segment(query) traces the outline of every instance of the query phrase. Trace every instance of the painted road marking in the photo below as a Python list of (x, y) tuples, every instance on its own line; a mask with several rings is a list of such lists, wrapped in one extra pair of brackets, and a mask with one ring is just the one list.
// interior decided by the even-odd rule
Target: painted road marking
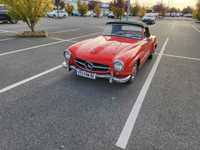
[(192, 25), (193, 29), (200, 33), (200, 30), (194, 25)]
[(3, 53), (0, 53), (0, 56), (3, 56), (12, 54), (16, 54), (17, 53), (26, 51), (38, 48), (43, 47), (50, 46), (51, 45), (55, 45), (61, 43), (66, 42), (69, 40), (64, 40), (62, 41), (58, 41), (45, 44), (34, 46), (22, 49), (20, 49), (16, 50)]
[(39, 48), (58, 44), (65, 42), (70, 42), (74, 40), (82, 38), (91, 36), (99, 34), (100, 33), (92, 33), (90, 34), (84, 35), (68, 39), (54, 42), (49, 43), (35, 46), (30, 47), (22, 49), (15, 50), (3, 53), (0, 53), (0, 56), (3, 56), (12, 54), (16, 54), (17, 53), (26, 51)]
[(18, 33), (15, 31), (3, 30), (0, 30), (0, 33)]
[[(49, 37), (47, 38), (59, 41), (65, 40), (65, 39), (54, 37)], [(74, 40), (71, 40), (67, 42), (75, 43), (79, 41)]]
[(49, 32), (49, 34), (53, 34), (52, 33), (54, 34), (68, 32), (79, 31), (80, 29), (81, 28), (76, 28), (74, 29), (70, 29), (64, 30), (53, 32)]
[(163, 56), (176, 58), (185, 59), (195, 61), (200, 61), (200, 58), (189, 57), (181, 56), (174, 55), (168, 54), (163, 54), (157, 53), (158, 55), (162, 55)]
[(31, 77), (25, 79), (21, 81), (17, 82), (2, 89), (0, 89), (0, 94), (8, 91), (19, 86), (31, 81), (47, 74), (57, 70), (63, 67), (61, 66), (63, 65), (59, 65), (55, 67), (50, 69), (38, 74)]
[(65, 40), (65, 39), (54, 37), (49, 37), (47, 38), (59, 41)]
[(7, 38), (5, 39), (0, 39), (0, 42), (5, 41), (12, 40), (16, 38)]
[[(135, 124), (137, 118), (141, 108), (143, 102), (148, 90), (153, 78), (155, 74), (159, 64), (162, 57), (162, 55), (158, 55), (158, 56), (155, 63), (152, 68), (141, 90), (131, 111), (120, 135), (115, 145), (118, 147), (123, 148), (121, 149), (126, 149), (129, 139)], [(167, 37), (163, 45), (160, 53), (163, 54), (166, 48), (167, 44), (169, 40)]]

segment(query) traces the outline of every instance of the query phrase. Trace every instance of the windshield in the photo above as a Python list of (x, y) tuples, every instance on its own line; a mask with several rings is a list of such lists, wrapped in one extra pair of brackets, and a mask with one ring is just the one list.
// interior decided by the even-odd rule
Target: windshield
[(140, 27), (131, 25), (115, 24), (111, 24), (113, 25), (106, 25), (105, 29), (104, 30), (103, 35), (115, 36), (119, 36), (129, 38), (141, 39), (143, 36), (142, 31), (144, 30)]

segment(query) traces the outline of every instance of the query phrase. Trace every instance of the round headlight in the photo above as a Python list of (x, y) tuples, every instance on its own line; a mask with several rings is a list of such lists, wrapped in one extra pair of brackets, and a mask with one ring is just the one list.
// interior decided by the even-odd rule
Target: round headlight
[(69, 50), (65, 50), (64, 52), (64, 56), (66, 60), (69, 60), (71, 57), (71, 52)]
[(122, 71), (124, 67), (124, 63), (122, 61), (118, 60), (114, 62), (114, 70), (118, 72)]

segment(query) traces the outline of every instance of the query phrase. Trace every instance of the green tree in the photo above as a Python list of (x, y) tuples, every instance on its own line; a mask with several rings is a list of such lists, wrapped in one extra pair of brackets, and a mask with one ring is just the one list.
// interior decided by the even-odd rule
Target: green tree
[(42, 17), (46, 15), (48, 11), (50, 11), (53, 7), (52, 0), (2, 0), (2, 3), (7, 5), (9, 9), (9, 15), (13, 18), (17, 20), (21, 20), (26, 23), (32, 32), (36, 31), (35, 30), (35, 26), (39, 21), (41, 18)]
[(109, 4), (109, 11), (113, 11), (112, 10), (114, 6), (114, 2), (112, 0)]
[(185, 14), (190, 13), (190, 15), (193, 11), (193, 9), (189, 6), (188, 6), (182, 10), (182, 13)]
[(84, 2), (80, 2), (82, 1), (78, 0), (77, 7), (78, 5), (78, 12), (82, 15), (80, 16), (85, 16), (83, 15), (87, 14), (88, 10), (88, 5)]
[(198, 2), (196, 6), (196, 17), (199, 21), (200, 19), (200, 0), (198, 0)]
[(73, 10), (74, 9), (73, 4), (72, 6), (69, 2), (67, 5), (66, 3), (65, 9), (68, 14), (68, 15), (72, 16)]
[(193, 18), (197, 18), (197, 10), (195, 8), (192, 13)]
[(97, 4), (94, 9), (94, 13), (95, 13), (97, 17), (99, 17), (101, 13), (101, 9), (99, 5)]
[(146, 8), (144, 7), (145, 6), (141, 7), (139, 12), (139, 16), (142, 17), (144, 16), (146, 12)]
[(166, 10), (167, 10), (166, 6), (162, 3), (157, 3), (157, 4), (153, 6), (153, 11), (159, 13), (159, 15), (164, 16), (165, 16)]
[(124, 0), (116, 0), (112, 3), (111, 7), (113, 7), (111, 9), (113, 13), (116, 18), (120, 18), (120, 21), (123, 15), (124, 17), (125, 9), (125, 4)]
[(88, 9), (91, 11), (93, 11), (97, 4), (98, 6), (99, 4), (99, 2), (95, 1), (89, 1), (88, 4)]
[(140, 9), (139, 5), (137, 4), (136, 4), (132, 6), (131, 7), (130, 11), (132, 16), (137, 16)]
[(62, 10), (65, 9), (65, 2), (63, 1), (61, 1), (59, 5), (60, 5), (60, 9)]

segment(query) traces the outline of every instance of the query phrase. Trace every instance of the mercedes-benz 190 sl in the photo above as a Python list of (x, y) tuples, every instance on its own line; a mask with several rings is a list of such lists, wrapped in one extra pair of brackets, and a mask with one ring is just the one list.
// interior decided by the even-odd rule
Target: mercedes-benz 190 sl
[(79, 42), (67, 48), (64, 52), (64, 56), (65, 60), (63, 66), (69, 71), (73, 70), (77, 76), (83, 77), (91, 79), (102, 78), (107, 78), (111, 84), (113, 81), (121, 83), (125, 83), (133, 81), (137, 74), (138, 70), (148, 59), (152, 59), (152, 56), (157, 46), (158, 42), (156, 36), (150, 34), (148, 26), (141, 22), (107, 22), (103, 34), (96, 37)]

